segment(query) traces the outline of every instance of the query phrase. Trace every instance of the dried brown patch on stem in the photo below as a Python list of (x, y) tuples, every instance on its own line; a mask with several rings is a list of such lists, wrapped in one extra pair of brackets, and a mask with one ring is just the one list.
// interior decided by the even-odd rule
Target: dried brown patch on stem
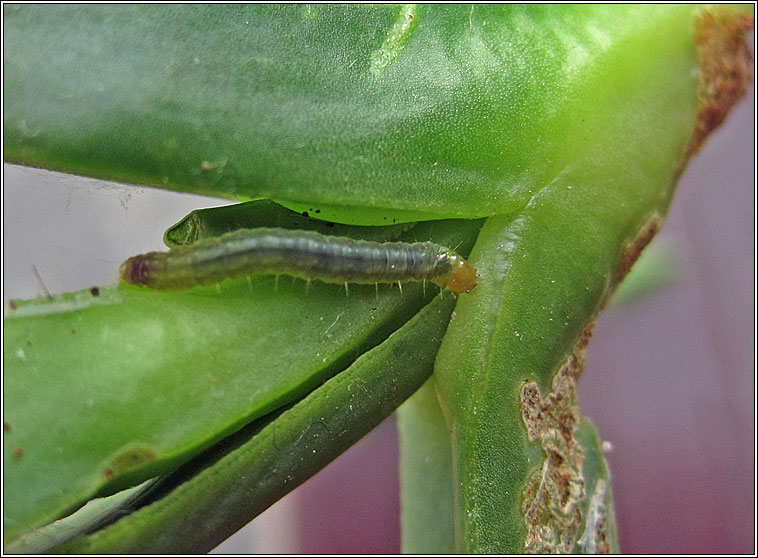
[(614, 290), (621, 282), (627, 274), (644, 249), (652, 240), (662, 227), (663, 219), (656, 211), (640, 229), (632, 241), (628, 243), (624, 250), (619, 266), (616, 277), (612, 286)]
[[(663, 218), (660, 214), (655, 212), (640, 229), (632, 241), (627, 244), (621, 257), (616, 275), (600, 307), (600, 311), (605, 307), (618, 286), (629, 272), (633, 264), (639, 257), (644, 249), (652, 240), (662, 227), (663, 223)], [(594, 322), (589, 325), (590, 334)]]
[(677, 169), (680, 173), (684, 169), (690, 157), (699, 151), (709, 133), (722, 123), (732, 106), (743, 97), (752, 81), (752, 55), (745, 39), (748, 32), (753, 26), (753, 15), (725, 6), (701, 9), (695, 22), (695, 35), (694, 39), (700, 60), (699, 82), (695, 128)]
[[(522, 510), (527, 529), (525, 553), (562, 553), (573, 552), (577, 544), (590, 545), (595, 553), (607, 553), (611, 551), (603, 484), (595, 488), (594, 507), (588, 508), (593, 523), (587, 525), (580, 542), (579, 532), (583, 519), (582, 506), (587, 499), (583, 470), (584, 452), (574, 435), (582, 418), (578, 403), (576, 384), (585, 366), (586, 352), (595, 324), (594, 319), (586, 326), (569, 357), (553, 379), (551, 393), (543, 398), (537, 382), (526, 382), (521, 389), (521, 410), (529, 441), (539, 441), (546, 456), (542, 467), (533, 473), (524, 490)], [(656, 213), (651, 216), (625, 248), (610, 293), (614, 290), (661, 227), (664, 219)]]
[(522, 385), (521, 396), (522, 415), (530, 441), (539, 441), (547, 456), (542, 467), (533, 473), (524, 491), (523, 512), (527, 529), (525, 551), (531, 553), (557, 553), (572, 552), (577, 542), (582, 519), (581, 505), (586, 498), (583, 474), (584, 452), (575, 438), (575, 432), (581, 419), (576, 392), (576, 381), (584, 365), (584, 355), (592, 327), (591, 323), (585, 331), (572, 354), (553, 379), (552, 392), (544, 399), (536, 382), (528, 382)]
[(596, 322), (597, 321), (593, 319), (585, 328), (575, 346), (572, 354), (568, 362), (567, 373), (577, 382), (585, 366), (585, 359), (586, 353)]

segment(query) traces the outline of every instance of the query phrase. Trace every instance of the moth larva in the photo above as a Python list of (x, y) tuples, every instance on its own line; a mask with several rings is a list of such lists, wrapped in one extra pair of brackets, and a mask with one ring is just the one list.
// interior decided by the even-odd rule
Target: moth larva
[(167, 252), (152, 252), (127, 259), (120, 267), (121, 278), (124, 282), (160, 289), (182, 289), (219, 282), (225, 278), (246, 276), (255, 273), (285, 274), (305, 279), (316, 279), (331, 283), (390, 283), (404, 281), (429, 281), (456, 292), (470, 292), (476, 285), (476, 271), (464, 258), (448, 248), (429, 242), (411, 244), (399, 242), (378, 243), (324, 235), (317, 232), (274, 228), (242, 229), (213, 238), (206, 238), (190, 245), (173, 247)]

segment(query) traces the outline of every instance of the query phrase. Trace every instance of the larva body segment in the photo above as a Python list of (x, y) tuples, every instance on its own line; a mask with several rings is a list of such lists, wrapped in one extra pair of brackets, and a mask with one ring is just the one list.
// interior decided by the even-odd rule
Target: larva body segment
[(409, 244), (400, 242), (379, 243), (323, 235), (317, 232), (274, 228), (239, 229), (215, 238), (203, 239), (190, 245), (173, 247), (167, 252), (153, 252), (128, 258), (120, 267), (121, 278), (124, 282), (160, 289), (182, 289), (219, 282), (225, 278), (246, 276), (255, 273), (285, 274), (305, 279), (316, 279), (331, 283), (362, 283), (367, 284), (427, 280), (456, 292), (469, 292), (476, 284), (476, 273), (473, 267), (454, 251), (430, 242)]

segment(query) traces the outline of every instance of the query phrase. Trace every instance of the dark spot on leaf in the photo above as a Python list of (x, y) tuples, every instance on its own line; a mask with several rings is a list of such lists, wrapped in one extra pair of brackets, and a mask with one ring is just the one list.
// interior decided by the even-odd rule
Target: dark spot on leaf
[(14, 447), (13, 450), (13, 456), (16, 458), (20, 458), (23, 454), (23, 449), (20, 447)]
[(309, 217), (309, 213), (307, 211), (303, 211), (302, 214), (305, 217)]
[(12, 428), (10, 423), (4, 421), (3, 426), (3, 430), (4, 432), (8, 432), (11, 431)]
[(143, 466), (156, 460), (157, 456), (156, 452), (150, 447), (141, 447), (137, 446), (128, 448), (123, 450), (114, 458), (110, 462), (109, 466), (106, 470), (106, 479), (109, 470), (111, 475), (119, 475), (132, 470), (141, 468)]
[(98, 296), (99, 294), (99, 288), (97, 287), (92, 287), (90, 290), (91, 294), (94, 296)]
[(9, 305), (11, 309), (15, 310), (17, 307), (15, 300), (11, 299), (9, 301)]

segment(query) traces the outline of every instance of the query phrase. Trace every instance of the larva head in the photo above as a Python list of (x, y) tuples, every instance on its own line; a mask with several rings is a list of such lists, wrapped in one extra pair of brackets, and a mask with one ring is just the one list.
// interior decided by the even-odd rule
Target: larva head
[(144, 286), (153, 286), (154, 281), (153, 274), (155, 267), (150, 254), (144, 254), (129, 258), (120, 265), (119, 272), (122, 281), (127, 283)]
[(449, 255), (449, 264), (452, 270), (444, 276), (440, 282), (434, 281), (442, 286), (447, 288), (456, 293), (469, 292), (477, 285), (477, 276), (475, 268), (462, 257), (454, 253)]

